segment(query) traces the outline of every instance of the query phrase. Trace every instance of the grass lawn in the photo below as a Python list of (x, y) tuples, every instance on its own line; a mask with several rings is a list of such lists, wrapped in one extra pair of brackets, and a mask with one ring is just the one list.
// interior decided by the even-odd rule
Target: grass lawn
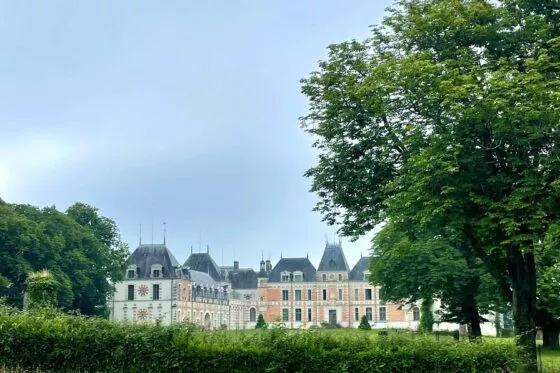
[(544, 373), (560, 373), (560, 350), (541, 350), (542, 367)]

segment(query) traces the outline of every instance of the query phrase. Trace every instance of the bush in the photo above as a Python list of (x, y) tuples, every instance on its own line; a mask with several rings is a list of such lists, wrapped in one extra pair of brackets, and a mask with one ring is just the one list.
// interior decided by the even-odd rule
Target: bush
[(133, 372), (146, 371), (169, 372), (284, 372), (288, 371), (313, 373), (351, 371), (384, 372), (389, 371), (412, 372), (515, 372), (520, 368), (523, 356), (513, 342), (506, 340), (485, 341), (478, 343), (437, 341), (430, 337), (409, 335), (390, 335), (381, 340), (370, 334), (367, 338), (355, 330), (315, 331), (271, 329), (240, 333), (228, 331), (203, 332), (188, 324), (169, 326), (155, 326), (115, 323), (105, 320), (57, 314), (50, 310), (48, 316), (40, 313), (0, 312), (0, 367), (59, 372)]
[(262, 314), (259, 314), (256, 325), (255, 326), (256, 329), (266, 329), (267, 327), (267, 325)]
[(368, 321), (366, 315), (363, 315), (361, 319), (360, 325), (358, 327), (359, 329), (364, 330), (371, 330), (371, 326)]

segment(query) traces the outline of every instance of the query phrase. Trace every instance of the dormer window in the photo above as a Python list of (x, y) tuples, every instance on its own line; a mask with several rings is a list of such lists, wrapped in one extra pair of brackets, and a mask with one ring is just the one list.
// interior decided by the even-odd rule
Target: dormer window
[(282, 272), (281, 275), (281, 282), (290, 282), (290, 273), (288, 272)]
[(338, 274), (338, 280), (341, 281), (342, 281), (342, 274)]
[(162, 266), (159, 264), (155, 264), (151, 266), (151, 277), (154, 278), (161, 278), (162, 276)]
[(322, 274), (322, 281), (326, 281), (327, 279), (326, 274)]
[(130, 268), (127, 272), (127, 277), (128, 279), (132, 279), (135, 278), (135, 270), (131, 269)]
[(295, 271), (294, 274), (293, 278), (294, 282), (302, 282), (303, 280), (303, 273), (300, 271)]

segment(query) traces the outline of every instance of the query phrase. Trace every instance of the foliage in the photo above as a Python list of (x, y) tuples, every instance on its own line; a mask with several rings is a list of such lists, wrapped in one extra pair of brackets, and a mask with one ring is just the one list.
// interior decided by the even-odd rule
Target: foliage
[(97, 210), (86, 205), (77, 204), (69, 208), (68, 215), (50, 207), (40, 209), (29, 205), (0, 204), (0, 275), (9, 281), (10, 287), (0, 291), (0, 295), (5, 295), (12, 304), (21, 307), (28, 273), (47, 268), (58, 284), (57, 306), (66, 310), (77, 310), (86, 315), (105, 314), (107, 297), (113, 292), (111, 282), (122, 279), (126, 258), (129, 254), (125, 244), (121, 244), (115, 224), (108, 219), (97, 216)]
[(28, 309), (46, 308), (55, 308), (57, 301), (57, 291), (59, 286), (51, 273), (46, 270), (34, 272), (29, 274), (27, 281)]
[(303, 118), (302, 126), (314, 136), (319, 155), (318, 164), (306, 173), (312, 180), (312, 190), (320, 196), (317, 208), (329, 223), (341, 223), (341, 234), (358, 237), (387, 219), (445, 237), (464, 237), (498, 283), (506, 299), (513, 299), (512, 308), (520, 343), (535, 356), (536, 298), (535, 252), (552, 222), (557, 221), (560, 213), (560, 155), (558, 123), (560, 116), (560, 63), (560, 28), (557, 14), (550, 2), (521, 0), (400, 0), (389, 12), (382, 25), (373, 29), (371, 38), (363, 42), (353, 41), (330, 46), (328, 60), (320, 62), (318, 70), (302, 81), (302, 90), (309, 100), (309, 113)]
[(363, 315), (361, 318), (360, 325), (359, 323), (358, 329), (365, 330), (371, 330), (371, 326), (367, 319), (366, 315)]
[(255, 326), (256, 329), (266, 329), (267, 327), (267, 325), (262, 314), (259, 314), (256, 325)]
[(432, 307), (434, 303), (433, 298), (427, 298), (422, 301), (420, 312), (421, 313), (419, 327), (418, 327), (420, 332), (433, 332), (434, 316), (432, 311)]
[(396, 335), (387, 336), (381, 341), (372, 334), (348, 333), (344, 331), (322, 331), (254, 330), (250, 333), (240, 333), (229, 331), (201, 332), (182, 325), (167, 327), (114, 323), (102, 319), (63, 315), (11, 314), (0, 313), (0, 366), (63, 372), (86, 371), (90, 372), (101, 371), (133, 372), (144, 371), (173, 372), (180, 370), (199, 372), (284, 372), (289, 371), (324, 372), (356, 371), (379, 372), (391, 371), (406, 372), (473, 372), (518, 371), (522, 357), (512, 342), (475, 344), (447, 341), (436, 342), (433, 338)]

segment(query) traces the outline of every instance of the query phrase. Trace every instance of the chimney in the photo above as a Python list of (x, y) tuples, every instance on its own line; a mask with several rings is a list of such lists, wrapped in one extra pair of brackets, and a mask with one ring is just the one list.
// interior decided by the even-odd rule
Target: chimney
[(271, 261), (268, 258), (266, 261), (265, 271), (268, 273), (270, 273), (272, 269)]
[(239, 269), (239, 263), (238, 261), (234, 261), (233, 267), (234, 271), (238, 271)]

